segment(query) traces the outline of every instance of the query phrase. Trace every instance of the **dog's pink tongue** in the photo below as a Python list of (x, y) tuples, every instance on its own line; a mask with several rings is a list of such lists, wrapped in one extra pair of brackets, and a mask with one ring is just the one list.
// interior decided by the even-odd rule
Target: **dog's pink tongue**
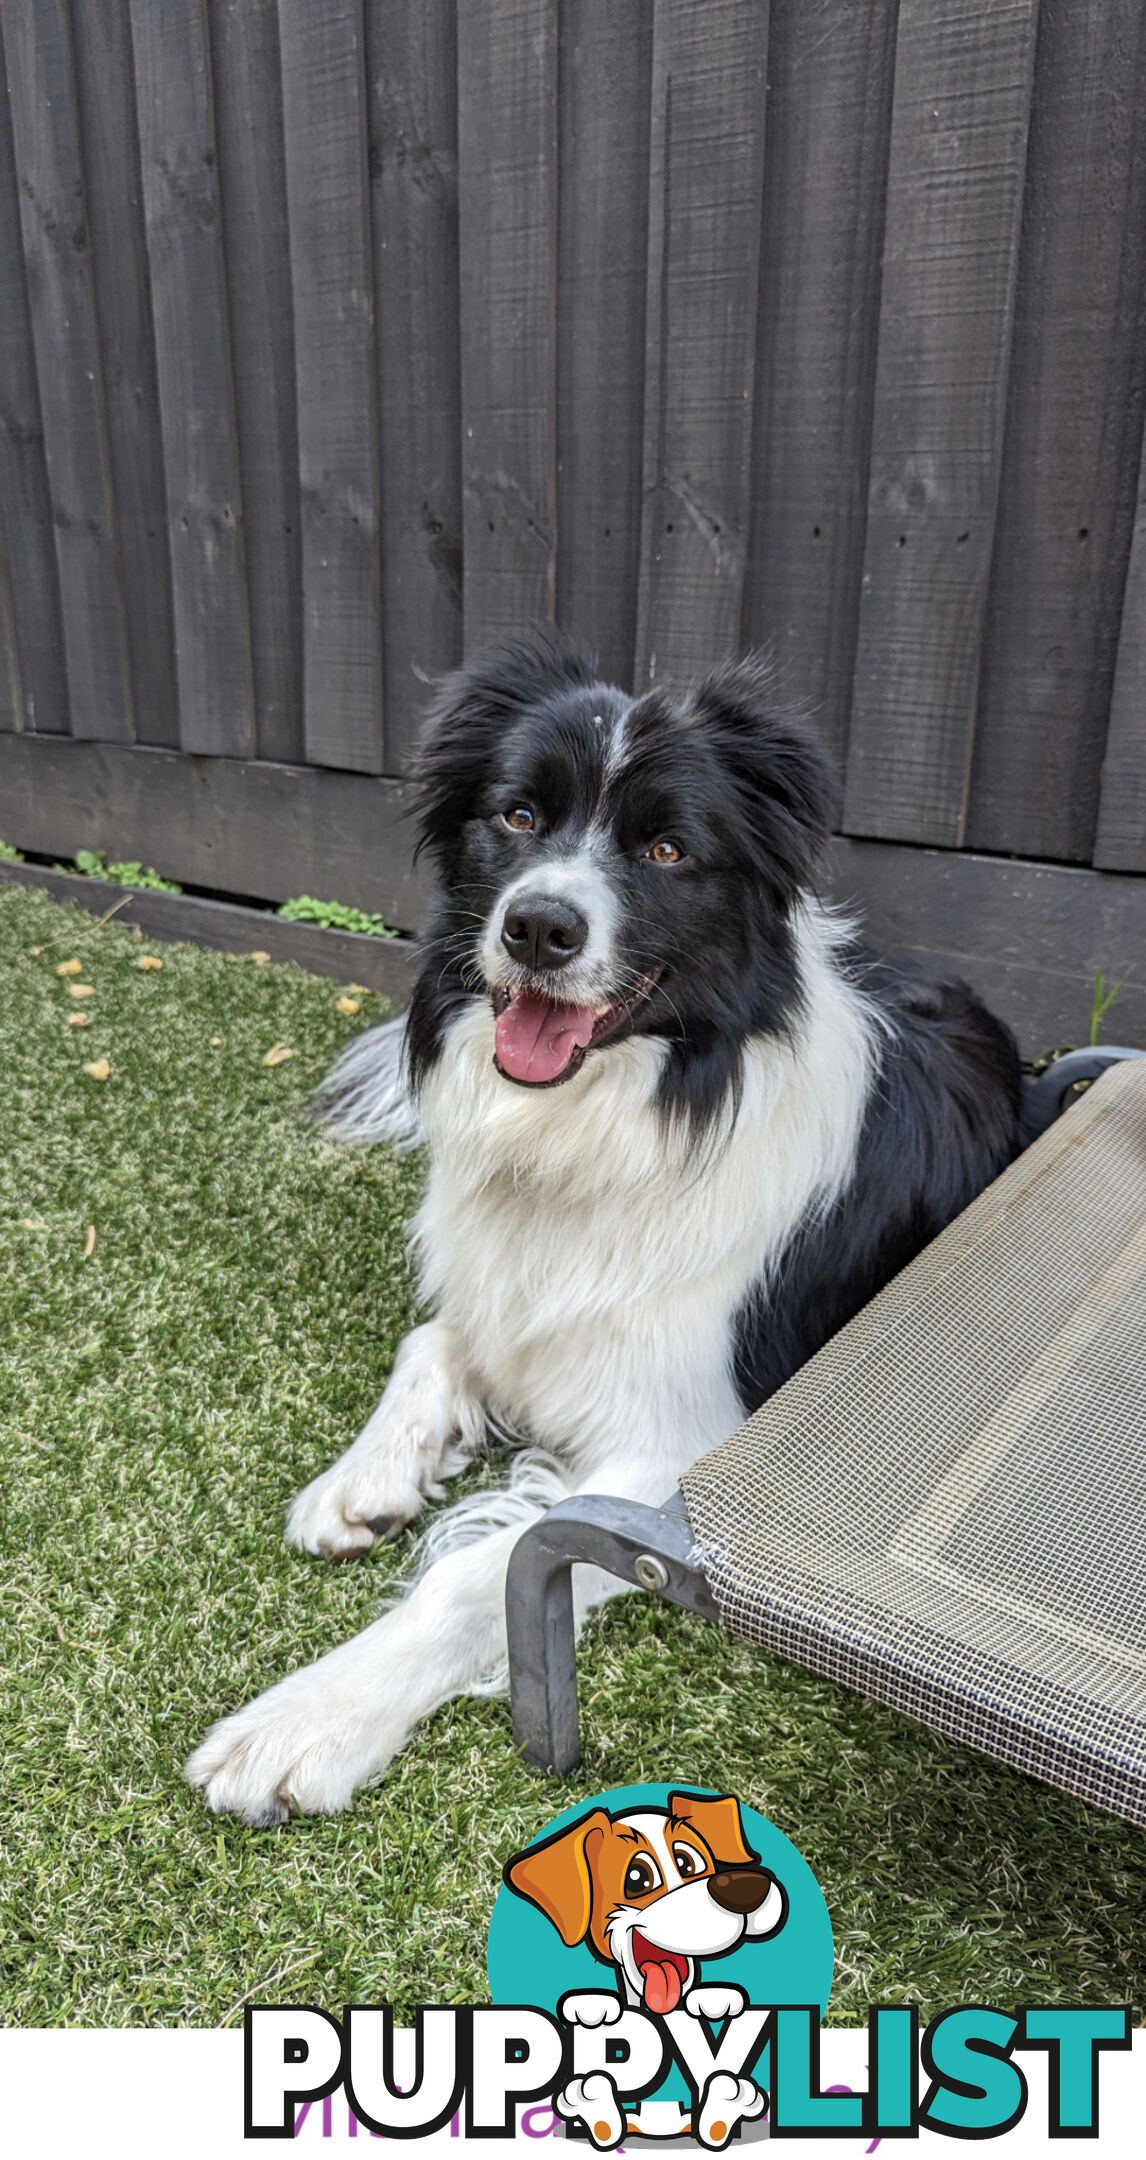
[(593, 1008), (553, 1002), (533, 992), (518, 993), (498, 1017), (495, 1030), (496, 1059), (503, 1072), (515, 1080), (537, 1084), (557, 1079), (567, 1068), (577, 1048), (587, 1047), (597, 1018)]
[(676, 2008), (681, 1996), (681, 1978), (676, 1964), (667, 1960), (663, 1963), (646, 1963), (641, 1968), (644, 1990), (645, 2007), (656, 2015), (666, 2015)]

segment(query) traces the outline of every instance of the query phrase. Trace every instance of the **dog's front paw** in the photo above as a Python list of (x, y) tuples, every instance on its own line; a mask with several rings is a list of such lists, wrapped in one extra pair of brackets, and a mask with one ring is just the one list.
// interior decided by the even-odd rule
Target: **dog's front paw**
[(727, 2018), (739, 2016), (743, 2012), (748, 1999), (744, 1990), (735, 1985), (719, 1984), (703, 1984), (693, 1988), (685, 1998), (683, 2006), (688, 2014), (717, 2024)]
[(592, 2029), (619, 2021), (622, 2013), (622, 2005), (618, 1995), (605, 1991), (587, 1991), (567, 1994), (560, 2002), (560, 2014), (570, 2024)]
[(711, 2075), (705, 2086), (697, 2129), (701, 2142), (709, 2148), (719, 2150), (725, 2148), (739, 2122), (759, 2117), (765, 2106), (765, 2095), (751, 2078), (739, 2078), (731, 2072), (719, 2071)]
[(555, 2109), (567, 2119), (581, 2119), (584, 2123), (590, 2140), (598, 2150), (610, 2150), (620, 2143), (625, 2127), (618, 2100), (616, 2086), (605, 2071), (596, 2071), (570, 2080), (555, 2097)]
[(379, 1539), (395, 1538), (423, 1506), (423, 1492), (413, 1476), (369, 1453), (356, 1457), (353, 1449), (301, 1490), (289, 1510), (286, 1528), (287, 1541), (312, 1554), (333, 1558), (348, 1558), (370, 1549)]
[(201, 1789), (208, 1806), (216, 1812), (237, 1814), (255, 1827), (281, 1823), (292, 1815), (331, 1814), (344, 1810), (363, 1781), (382, 1768), (393, 1750), (366, 1744), (361, 1722), (308, 1684), (313, 1667), (278, 1684), (245, 1708), (214, 1725), (185, 1767), (189, 1782)]

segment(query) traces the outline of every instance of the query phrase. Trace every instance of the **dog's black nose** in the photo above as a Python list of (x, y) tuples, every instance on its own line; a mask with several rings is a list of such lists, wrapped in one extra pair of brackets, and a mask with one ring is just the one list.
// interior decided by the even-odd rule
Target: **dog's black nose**
[(513, 959), (531, 970), (554, 970), (564, 967), (580, 953), (588, 940), (590, 926), (579, 911), (569, 903), (547, 895), (526, 893), (518, 898), (506, 913), (501, 934), (502, 944)]
[(770, 1876), (761, 1870), (750, 1868), (718, 1871), (709, 1880), (708, 1886), (710, 1897), (724, 1910), (744, 1914), (756, 1911), (765, 1902), (772, 1885)]

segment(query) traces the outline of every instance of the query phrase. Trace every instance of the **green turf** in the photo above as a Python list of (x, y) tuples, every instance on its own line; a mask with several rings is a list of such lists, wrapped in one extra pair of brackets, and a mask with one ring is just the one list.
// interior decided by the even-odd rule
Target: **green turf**
[[(343, 1817), (257, 1832), (211, 1817), (181, 1781), (180, 1764), (212, 1719), (367, 1621), (401, 1551), (340, 1568), (289, 1552), (280, 1536), (285, 1501), (356, 1434), (414, 1309), (402, 1233), (419, 1181), (416, 1161), (338, 1151), (299, 1119), (299, 1106), (337, 1048), (383, 1007), (367, 996), (357, 1017), (337, 1013), (338, 986), (289, 968), (146, 942), (19, 888), (0, 888), (0, 1036), (5, 1112), (0, 1183), (0, 1702), (0, 2023), (217, 2024), (249, 1995), (323, 2003), (481, 2000), (485, 1929), (503, 1858), (577, 1797), (630, 1781), (673, 1779), (730, 1789), (766, 1812), (800, 1845), (822, 1881), (838, 1936), (835, 2018), (854, 2022), (869, 2000), (1146, 2001), (1146, 1859), (1141, 1835), (650, 1600), (627, 1599), (592, 1623), (581, 1658), (587, 1756), (575, 1779), (551, 1783), (514, 1757), (505, 1703), (481, 1699), (446, 1708), (425, 1726), (387, 1780)], [(75, 954), (95, 997), (75, 1002), (55, 967)], [(102, 1083), (81, 1070), (104, 1054), (113, 1070)], [(295, 1054), (275, 1069), (262, 1061), (280, 1043)], [(161, 972), (133, 966), (145, 951), (163, 958)]]

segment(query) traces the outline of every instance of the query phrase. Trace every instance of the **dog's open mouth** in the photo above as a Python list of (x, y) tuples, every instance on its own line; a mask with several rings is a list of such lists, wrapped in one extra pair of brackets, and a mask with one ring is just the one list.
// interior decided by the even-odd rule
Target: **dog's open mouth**
[(634, 1930), (631, 1940), (634, 1960), (641, 1978), (644, 2006), (655, 2014), (666, 2015), (677, 2007), (688, 1975), (689, 1960), (681, 1954), (663, 1949), (650, 1943), (639, 1930)]
[(587, 1051), (616, 1036), (655, 987), (660, 969), (644, 976), (627, 996), (604, 1009), (554, 1001), (534, 990), (494, 991), (495, 1027), (495, 1062), (502, 1075), (522, 1085), (551, 1086), (568, 1079), (579, 1067)]

